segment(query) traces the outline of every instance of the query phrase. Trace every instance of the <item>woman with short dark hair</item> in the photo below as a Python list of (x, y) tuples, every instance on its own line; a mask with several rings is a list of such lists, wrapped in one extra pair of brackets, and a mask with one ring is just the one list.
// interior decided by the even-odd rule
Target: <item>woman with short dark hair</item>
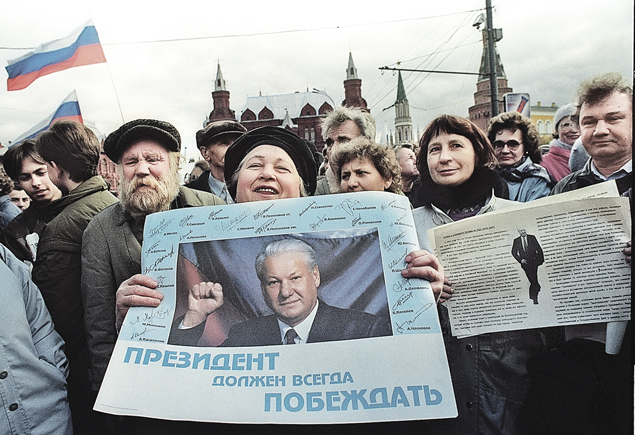
[[(526, 367), (527, 360), (535, 355), (546, 351), (542, 335), (536, 330), (512, 331), (486, 334), (458, 339), (451, 334), (448, 310), (444, 305), (439, 305), (439, 313), (458, 410), (458, 418), (427, 421), (427, 432), (438, 434), (516, 434), (516, 421), (529, 387), (529, 377)], [(443, 114), (428, 125), (421, 139), (417, 164), (420, 174), (420, 182), (412, 199), (421, 206), (412, 211), (420, 245), (424, 249), (430, 249), (426, 233), (430, 228), (490, 212), (514, 204), (507, 200), (507, 184), (492, 168), (496, 161), (491, 144), (483, 132), (468, 119)]]

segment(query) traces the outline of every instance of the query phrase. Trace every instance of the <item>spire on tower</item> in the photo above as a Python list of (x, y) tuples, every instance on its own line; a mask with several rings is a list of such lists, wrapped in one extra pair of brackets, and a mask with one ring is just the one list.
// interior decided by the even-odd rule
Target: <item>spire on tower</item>
[[(474, 105), (468, 108), (469, 119), (486, 132), (492, 117), (490, 78), (489, 75), (490, 70), (489, 65), (489, 53), (487, 37), (487, 30), (483, 30), (483, 52), (476, 85), (477, 90), (474, 96)], [(503, 102), (503, 97), (505, 93), (513, 92), (512, 88), (508, 86), (508, 82), (498, 50), (494, 44), (494, 50), (496, 66), (496, 77), (498, 91), (499, 109), (499, 113), (504, 112)], [(502, 39), (502, 29), (493, 29), (495, 32), (493, 37), (496, 43)]]
[(358, 107), (367, 112), (369, 112), (366, 101), (362, 98), (361, 89), (362, 80), (357, 77), (357, 70), (354, 64), (351, 52), (349, 50), (349, 58), (347, 72), (347, 78), (344, 82), (345, 94), (345, 98), (341, 105), (348, 107)]
[(218, 63), (217, 69), (217, 73), (215, 83), (215, 91), (225, 91), (226, 89), (225, 81), (223, 77), (220, 65), (220, 63)]
[(407, 99), (402, 77), (401, 71), (398, 71), (398, 81), (397, 98), (394, 105), (396, 114), (395, 121), (395, 142), (399, 144), (413, 141), (412, 140), (412, 121), (409, 112), (409, 104)]
[(407, 100), (406, 93), (402, 78), (401, 71), (398, 71), (398, 82), (397, 97), (396, 101), (399, 102), (406, 100)]
[(358, 79), (357, 72), (357, 70), (354, 64), (351, 51), (350, 53), (349, 51), (349, 58), (347, 72), (347, 80), (356, 79)]
[[(489, 51), (487, 41), (487, 30), (482, 30), (483, 38), (483, 50), (479, 72), (479, 76), (478, 81), (489, 80)], [(497, 47), (495, 45), (496, 71), (496, 75), (497, 79), (506, 79), (506, 75), (503, 66)], [(496, 34), (496, 43), (501, 39)]]
[(205, 125), (210, 122), (213, 122), (219, 120), (235, 120), (235, 112), (230, 107), (230, 92), (226, 90), (226, 85), (221, 70), (220, 63), (218, 63), (216, 77), (214, 87), (214, 91), (212, 91), (213, 105), (214, 108), (207, 118)]

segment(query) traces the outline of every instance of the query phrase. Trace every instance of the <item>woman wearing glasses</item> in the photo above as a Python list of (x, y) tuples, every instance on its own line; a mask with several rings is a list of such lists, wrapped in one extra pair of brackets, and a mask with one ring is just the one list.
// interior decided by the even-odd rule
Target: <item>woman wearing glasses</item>
[(495, 155), (498, 161), (498, 172), (507, 182), (509, 190), (509, 199), (514, 201), (525, 202), (547, 196), (550, 192), (552, 184), (549, 174), (546, 169), (537, 164), (541, 161), (541, 154), (539, 147), (538, 133), (531, 121), (517, 112), (507, 112), (496, 117), (491, 120), (487, 135), (493, 146)]

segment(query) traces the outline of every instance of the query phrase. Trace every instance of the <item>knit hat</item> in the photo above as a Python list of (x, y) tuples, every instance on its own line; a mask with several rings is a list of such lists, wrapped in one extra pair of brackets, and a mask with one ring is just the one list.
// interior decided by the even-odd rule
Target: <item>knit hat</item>
[(110, 134), (106, 139), (104, 143), (104, 153), (114, 162), (118, 163), (122, 154), (131, 144), (144, 140), (154, 140), (166, 147), (167, 151), (179, 152), (181, 147), (181, 138), (177, 129), (171, 124), (167, 122), (151, 119), (138, 119), (126, 123)]
[[(237, 139), (226, 151), (224, 172), (226, 180), (230, 180), (247, 154), (260, 145), (268, 145), (280, 147), (286, 152), (293, 161), (299, 174), (303, 181), (308, 195), (312, 195), (315, 191), (317, 183), (317, 167), (313, 152), (307, 144), (297, 135), (281, 127), (265, 126), (249, 131)], [(235, 183), (228, 182), (228, 190), (235, 201), (237, 188)]]
[(557, 111), (554, 117), (554, 131), (557, 131), (558, 126), (561, 120), (569, 116), (570, 116), (574, 115), (576, 111), (576, 107), (572, 104), (567, 104), (567, 105), (560, 107)]
[(232, 137), (237, 138), (248, 130), (238, 122), (230, 120), (223, 120), (212, 122), (196, 133), (196, 142), (199, 149), (213, 142), (215, 142), (224, 137)]

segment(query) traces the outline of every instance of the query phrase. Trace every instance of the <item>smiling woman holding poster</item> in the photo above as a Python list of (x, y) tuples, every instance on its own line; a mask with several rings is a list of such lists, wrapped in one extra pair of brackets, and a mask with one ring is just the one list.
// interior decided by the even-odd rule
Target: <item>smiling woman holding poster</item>
[[(458, 419), (430, 420), (431, 434), (516, 434), (516, 420), (529, 387), (529, 378), (525, 363), (530, 357), (546, 351), (542, 335), (538, 330), (515, 331), (487, 334), (460, 339), (451, 336), (447, 307), (441, 305), (438, 309), (459, 413)], [(485, 213), (514, 204), (507, 200), (508, 191), (504, 180), (492, 169), (496, 162), (492, 146), (483, 132), (469, 120), (451, 115), (442, 115), (431, 122), (422, 135), (417, 163), (421, 180), (413, 196), (414, 210), (413, 215), (421, 248), (429, 247), (426, 231), (431, 228)]]
[[(412, 355), (403, 355), (397, 352), (389, 353), (386, 357), (369, 359), (355, 350), (363, 346), (355, 346), (360, 342), (359, 338), (374, 337), (373, 340), (388, 338), (392, 340), (392, 337), (384, 337), (390, 334), (389, 328), (381, 328), (381, 322), (375, 322), (377, 317), (382, 317), (382, 312), (385, 313), (387, 307), (385, 302), (374, 308), (376, 297), (369, 297), (367, 291), (363, 292), (360, 296), (362, 300), (355, 305), (350, 305), (348, 300), (337, 302), (337, 298), (352, 298), (349, 289), (345, 286), (341, 286), (332, 291), (328, 290), (329, 280), (332, 280), (328, 268), (350, 270), (342, 267), (342, 263), (358, 261), (362, 263), (369, 263), (376, 269), (381, 262), (381, 254), (375, 246), (380, 246), (380, 241), (375, 233), (367, 230), (362, 232), (357, 228), (351, 232), (342, 231), (336, 232), (341, 240), (334, 240), (335, 231), (323, 232), (315, 230), (321, 225), (330, 226), (322, 220), (317, 221), (311, 225), (312, 218), (307, 218), (314, 213), (309, 211), (305, 216), (304, 212), (314, 205), (318, 206), (319, 204), (311, 202), (305, 210), (301, 211), (293, 219), (303, 222), (293, 222), (304, 229), (301, 233), (312, 232), (312, 237), (303, 236), (299, 233), (295, 234), (295, 239), (302, 238), (306, 244), (310, 244), (315, 250), (318, 267), (315, 267), (307, 262), (294, 262), (294, 266), (308, 273), (303, 273), (304, 278), (312, 280), (312, 285), (305, 286), (305, 290), (314, 295), (317, 290), (320, 301), (316, 311), (314, 325), (318, 324), (318, 318), (322, 315), (319, 310), (321, 306), (332, 305), (338, 309), (329, 311), (345, 312), (351, 315), (349, 308), (354, 308), (357, 312), (365, 311), (365, 313), (356, 313), (358, 320), (357, 324), (372, 325), (367, 328), (368, 333), (348, 333), (353, 322), (341, 321), (339, 326), (346, 329), (343, 334), (327, 345), (337, 347), (340, 351), (329, 354), (325, 354), (323, 350), (324, 341), (330, 341), (330, 338), (325, 340), (315, 340), (319, 332), (309, 328), (307, 342), (309, 346), (284, 346), (280, 335), (277, 337), (281, 340), (277, 344), (287, 348), (282, 352), (287, 353), (302, 352), (306, 354), (314, 352), (313, 356), (299, 362), (302, 367), (310, 367), (313, 363), (326, 364), (335, 359), (331, 355), (340, 356), (347, 359), (347, 364), (361, 365), (360, 373), (372, 373), (367, 362), (372, 361), (371, 365), (373, 370), (378, 370), (378, 367), (386, 367), (382, 372), (388, 373), (395, 367), (399, 367), (404, 361), (408, 361), (408, 368), (413, 367), (412, 373), (402, 369), (398, 369), (408, 376), (429, 377), (430, 373), (442, 372), (447, 369), (441, 364), (429, 364), (424, 370), (426, 358), (422, 357), (411, 358), (416, 352), (426, 352), (434, 357), (430, 361), (445, 361), (441, 345), (439, 353), (433, 346), (421, 346), (411, 351)], [(205, 305), (209, 310), (204, 315), (205, 319), (198, 317), (190, 321), (192, 316), (184, 316), (174, 322), (170, 321), (172, 325), (172, 331), (178, 334), (189, 329), (197, 335), (196, 340), (200, 338), (200, 331), (196, 332), (194, 328), (200, 327), (221, 333), (218, 337), (209, 337), (203, 336), (204, 343), (197, 343), (207, 346), (216, 346), (225, 342), (227, 336), (232, 337), (232, 327), (238, 327), (238, 332), (257, 332), (253, 325), (257, 327), (261, 324), (261, 316), (264, 322), (270, 323), (265, 318), (276, 320), (266, 311), (266, 308), (277, 314), (275, 301), (265, 301), (261, 292), (253, 289), (260, 289), (262, 285), (267, 288), (277, 286), (277, 280), (267, 276), (268, 280), (262, 281), (255, 270), (259, 269), (255, 256), (261, 249), (274, 243), (274, 239), (281, 239), (277, 233), (274, 237), (262, 236), (259, 230), (266, 227), (266, 223), (257, 230), (252, 230), (256, 237), (227, 240), (233, 231), (237, 231), (241, 228), (234, 228), (228, 220), (226, 226), (218, 224), (218, 233), (213, 233), (214, 226), (193, 226), (191, 231), (199, 230), (203, 233), (202, 240), (209, 240), (210, 243), (202, 242), (182, 243), (184, 252), (188, 250), (195, 256), (186, 258), (183, 263), (190, 262), (192, 267), (196, 268), (201, 267), (201, 280), (190, 281), (186, 283), (187, 293), (187, 308), (183, 308), (182, 312), (191, 311), (197, 305)], [(297, 136), (292, 133), (281, 128), (273, 127), (263, 127), (247, 133), (237, 140), (229, 147), (225, 157), (225, 171), (229, 192), (236, 201), (237, 205), (230, 205), (225, 207), (228, 213), (233, 209), (249, 212), (252, 219), (258, 219), (267, 220), (271, 207), (278, 206), (285, 213), (295, 211), (290, 203), (281, 200), (285, 199), (311, 195), (316, 186), (316, 167), (311, 149)], [(443, 287), (443, 276), (442, 269), (436, 257), (424, 251), (411, 251), (406, 247), (404, 247), (398, 259), (393, 261), (393, 267), (400, 278), (399, 291), (404, 290), (409, 278), (421, 278), (429, 281), (434, 292), (438, 295)], [(432, 315), (436, 324), (436, 314), (432, 309), (425, 313), (429, 307), (434, 307), (434, 301), (427, 287), (412, 287), (412, 291), (407, 294), (401, 294), (393, 300), (394, 310), (409, 303), (409, 300), (416, 301), (418, 297), (415, 290), (425, 288), (426, 303), (419, 307), (417, 312), (410, 311), (403, 309), (405, 319), (399, 324), (393, 323), (391, 326), (405, 336), (410, 335), (427, 335), (430, 326), (418, 328), (419, 319)], [(442, 396), (433, 392), (428, 385), (419, 387), (412, 387), (418, 395), (420, 389), (425, 400), (420, 402), (417, 395), (417, 404), (413, 406), (406, 405), (405, 399), (398, 395), (393, 400), (395, 407), (402, 406), (407, 411), (418, 411), (409, 413), (407, 417), (392, 417), (393, 420), (417, 417), (422, 419), (427, 415), (434, 415), (435, 408), (426, 408), (422, 413), (415, 407), (420, 407), (424, 403), (434, 405), (443, 403), (451, 412), (447, 412), (443, 415), (452, 415), (454, 404), (448, 376), (447, 380), (446, 401), (442, 403)], [(342, 422), (342, 418), (349, 418), (343, 413), (339, 416), (322, 419), (314, 412), (299, 416), (314, 425), (310, 429), (302, 428), (302, 432), (327, 433), (350, 433), (351, 426), (346, 425), (321, 427), (322, 424), (326, 425), (332, 422)], [(246, 405), (243, 401), (244, 410), (240, 417), (228, 419), (223, 415), (219, 415), (207, 410), (200, 411), (205, 413), (210, 419), (205, 421), (232, 421), (237, 423), (254, 421), (254, 415), (258, 418), (267, 418), (267, 421), (282, 423), (273, 415), (264, 413), (269, 412), (265, 406), (264, 410), (255, 408), (251, 405)], [(212, 315), (214, 310), (219, 312), (229, 305), (239, 308), (243, 311), (239, 314), (248, 318), (235, 318), (226, 329), (216, 327), (219, 319)], [(263, 431), (263, 426), (214, 426), (214, 433), (223, 433), (226, 428), (228, 433), (259, 433)], [(400, 243), (401, 237), (405, 237), (405, 232), (398, 228), (402, 224), (401, 219), (405, 220), (407, 216), (401, 216), (394, 227), (396, 236), (383, 241), (388, 250), (395, 246), (400, 246), (399, 252), (402, 248)], [(144, 290), (143, 298), (135, 300), (142, 306), (157, 307), (152, 299), (159, 299), (160, 293), (156, 290), (148, 288)], [(289, 258), (296, 259), (286, 253), (264, 260), (265, 269), (269, 275), (274, 269), (278, 270), (280, 265), (271, 259)], [(121, 308), (127, 307), (126, 302), (129, 296), (124, 288), (120, 288), (117, 294), (118, 313), (122, 312)], [(216, 396), (216, 399), (226, 404), (241, 397), (238, 393), (232, 395)], [(200, 384), (185, 388), (176, 392), (182, 395), (194, 394), (191, 391), (206, 385)], [(368, 248), (365, 252), (359, 248), (359, 244), (353, 245), (353, 239), (368, 240)], [(369, 277), (364, 275), (357, 278), (358, 287), (367, 290), (364, 279)], [(358, 395), (369, 394), (374, 390), (362, 387), (354, 392)], [(371, 420), (378, 421), (377, 417), (367, 414), (363, 418), (352, 421), (366, 421)], [(339, 207), (344, 207), (348, 202), (347, 198), (338, 195)], [(240, 259), (247, 261), (247, 267), (241, 269), (231, 262), (238, 263)], [(245, 278), (258, 280), (256, 285), (242, 285)], [(210, 212), (205, 213), (206, 221), (214, 217), (221, 208), (213, 208), (210, 217), (206, 217)], [(173, 423), (180, 429), (185, 426), (185, 422), (167, 422), (171, 428)], [(283, 282), (286, 278), (286, 272), (275, 272), (279, 275), (278, 280)], [(290, 402), (285, 405), (290, 409), (296, 410), (296, 402)], [(284, 422), (298, 421), (298, 414), (293, 414), (290, 419)], [(349, 402), (347, 401), (342, 405), (341, 409), (348, 412)], [(385, 301), (387, 293), (383, 289), (374, 294), (381, 294)], [(284, 427), (277, 426), (273, 431), (279, 434)], [(252, 394), (252, 400), (260, 400), (260, 395)], [(289, 318), (294, 316), (280, 315), (277, 320)], [(199, 225), (189, 221), (191, 215), (182, 221), (195, 225)], [(198, 413), (198, 406), (202, 404), (198, 402), (190, 407), (185, 404), (188, 408), (196, 407)], [(179, 344), (193, 344), (187, 338)], [(285, 388), (293, 387), (291, 383), (291, 376)], [(385, 207), (389, 207), (393, 200), (391, 196)], [(263, 344), (258, 345), (274, 346), (276, 344), (267, 342)], [(216, 390), (208, 390), (209, 395), (217, 391), (222, 391), (217, 388)], [(236, 297), (232, 300), (229, 295), (233, 293), (234, 296), (239, 295), (240, 299)], [(208, 427), (203, 427), (203, 433), (209, 433)], [(172, 254), (168, 253), (162, 259), (171, 258)], [(205, 328), (204, 323), (208, 324), (212, 322), (211, 328)], [(208, 374), (216, 376), (217, 372), (212, 372), (208, 370)], [(214, 350), (212, 351), (203, 350), (199, 352), (223, 352)], [(186, 270), (183, 266), (183, 276), (188, 275)], [(149, 333), (149, 329), (144, 329), (141, 334)], [(231, 273), (226, 274), (223, 269), (230, 269)], [(247, 346), (244, 341), (240, 341), (240, 346)], [(145, 268), (146, 272), (152, 272), (152, 268)], [(164, 416), (175, 419), (174, 414)], [(238, 254), (227, 257), (232, 251)], [(292, 398), (297, 397), (295, 392), (291, 392)], [(392, 315), (397, 317), (401, 314), (392, 312)], [(381, 209), (381, 204), (374, 207), (367, 207)], [(191, 239), (185, 238), (191, 240), (200, 240), (197, 236)], [(236, 293), (231, 290), (232, 286), (237, 289)], [(294, 361), (289, 356), (285, 361)], [(351, 210), (341, 211), (344, 215)], [(154, 278), (146, 277), (150, 279), (159, 279), (155, 274)], [(249, 304), (249, 310), (242, 309)], [(285, 344), (291, 344), (285, 337)], [(355, 357), (346, 358), (349, 353)], [(135, 319), (125, 319), (131, 323)], [(151, 224), (150, 229), (145, 231), (153, 232)], [(415, 363), (421, 361), (421, 367)], [(194, 433), (192, 432), (173, 432), (177, 433)], [(373, 258), (369, 253), (378, 256)], [(374, 348), (365, 344), (368, 349)], [(302, 338), (302, 330), (298, 334)], [(306, 394), (314, 394), (313, 390)], [(263, 420), (255, 420), (261, 424)], [(336, 408), (340, 409), (340, 405), (331, 408)], [(207, 279), (215, 281), (208, 283)], [(347, 247), (355, 246), (352, 250)], [(337, 259), (337, 252), (341, 253)], [(148, 335), (142, 337), (147, 340)], [(183, 352), (190, 352), (186, 348)], [(266, 417), (259, 417), (262, 413)], [(268, 337), (276, 334), (267, 334)], [(179, 417), (184, 420), (188, 417)], [(181, 217), (176, 221), (181, 222)], [(238, 218), (235, 222), (241, 222)], [(123, 338), (119, 342), (127, 340)], [(325, 373), (324, 369), (319, 373)], [(316, 409), (308, 409), (313, 412)], [(386, 420), (385, 417), (378, 420)], [(285, 235), (284, 239), (290, 238)], [(336, 222), (336, 218), (331, 221)], [(321, 240), (315, 236), (320, 236)], [(343, 257), (347, 257), (344, 262)], [(298, 351), (297, 347), (302, 347)], [(320, 418), (316, 422), (315, 418)], [(240, 216), (231, 216), (235, 218)], [(122, 329), (122, 338), (124, 334)], [(196, 264), (191, 261), (195, 260)], [(237, 332), (234, 337), (238, 336)]]

